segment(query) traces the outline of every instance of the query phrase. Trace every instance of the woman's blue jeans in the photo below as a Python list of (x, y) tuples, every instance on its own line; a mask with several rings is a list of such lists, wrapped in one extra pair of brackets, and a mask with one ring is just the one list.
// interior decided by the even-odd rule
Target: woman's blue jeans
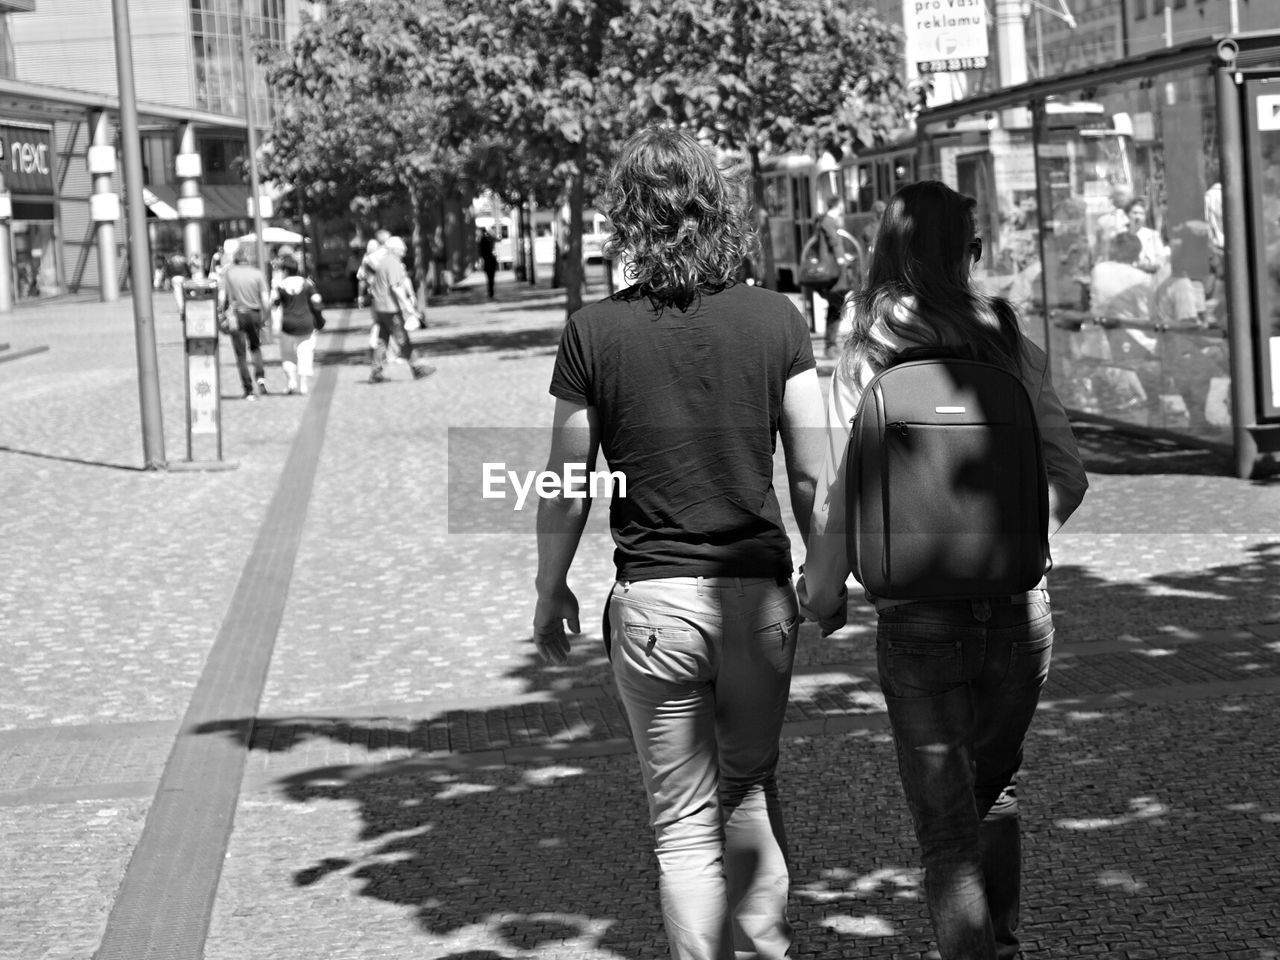
[(637, 750), (654, 832), (663, 916), (674, 960), (774, 960), (787, 956), (792, 936), (786, 913), (789, 885), (786, 841), (775, 775), (800, 618), (794, 590), (787, 580), (725, 578), (668, 578), (616, 583), (609, 601), (612, 667)]
[(1034, 590), (1024, 596), (975, 601), (919, 602), (886, 609), (879, 614), (877, 645), (879, 673), (896, 746), (900, 777), (922, 854), (926, 898), (942, 960), (1005, 960), (1019, 955), (1020, 848), (1016, 778), (1022, 760), (1024, 740), (1049, 671), (1054, 629), (1046, 591)]

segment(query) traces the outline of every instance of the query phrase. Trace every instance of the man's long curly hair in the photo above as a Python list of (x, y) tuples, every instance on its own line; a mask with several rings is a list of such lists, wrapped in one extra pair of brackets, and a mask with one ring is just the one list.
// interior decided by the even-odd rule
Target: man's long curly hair
[(671, 305), (686, 310), (700, 293), (720, 290), (734, 282), (744, 259), (752, 253), (757, 242), (747, 211), (743, 178), (720, 166), (710, 151), (684, 131), (652, 126), (633, 135), (624, 145), (606, 183), (604, 208), (614, 230), (605, 246), (606, 257), (626, 259), (633, 293), (651, 298), (659, 308)]

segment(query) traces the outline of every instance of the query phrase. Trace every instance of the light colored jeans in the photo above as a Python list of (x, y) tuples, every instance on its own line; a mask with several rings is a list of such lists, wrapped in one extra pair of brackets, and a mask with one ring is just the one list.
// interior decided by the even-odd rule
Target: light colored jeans
[(314, 375), (314, 353), (316, 336), (314, 331), (306, 336), (302, 336), (282, 332), (279, 341), (281, 364), (286, 376), (288, 388), (297, 389)]
[(798, 605), (790, 582), (753, 578), (668, 578), (616, 583), (610, 596), (611, 663), (628, 717), (648, 798), (658, 864), (663, 915), (674, 960), (772, 960), (787, 956), (792, 936), (786, 913), (789, 884), (786, 839), (775, 777), (781, 728), (787, 704), (799, 622)]

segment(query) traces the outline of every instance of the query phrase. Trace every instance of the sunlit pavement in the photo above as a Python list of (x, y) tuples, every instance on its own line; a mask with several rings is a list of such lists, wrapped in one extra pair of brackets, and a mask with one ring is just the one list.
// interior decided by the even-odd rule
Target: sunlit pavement
[[(502, 277), (494, 302), (472, 286), (435, 301), (415, 342), (437, 372), (421, 383), (393, 364), (386, 384), (368, 385), (366, 315), (334, 308), (320, 347), (327, 360), (310, 397), (285, 396), (275, 346), (266, 347), (271, 397), (242, 402), (228, 348), (221, 355), (225, 468), (144, 472), (131, 302), (60, 301), (0, 317), (0, 340), (16, 351), (48, 346), (0, 365), (0, 859), (0, 958), (206, 957), (227, 960), (311, 958), (665, 958), (640, 781), (600, 645), (599, 611), (612, 567), (603, 509), (595, 512), (572, 575), (586, 630), (566, 668), (539, 664), (527, 639), (535, 552), (531, 512), (482, 498), (477, 450), (521, 469), (540, 468), (552, 402), (546, 390), (563, 313), (563, 293)], [(1025, 862), (1023, 930), (1028, 958), (1280, 958), (1280, 718), (1280, 485), (1233, 480), (1215, 455), (1082, 427), (1093, 489), (1054, 547), (1055, 666), (1028, 748), (1023, 783)], [(804, 627), (781, 768), (794, 870), (795, 957), (917, 957), (930, 947), (915, 858), (875, 679), (869, 610), (859, 605), (846, 629), (826, 640)], [(155, 296), (166, 457), (176, 466), (186, 457), (181, 331), (168, 295)]]

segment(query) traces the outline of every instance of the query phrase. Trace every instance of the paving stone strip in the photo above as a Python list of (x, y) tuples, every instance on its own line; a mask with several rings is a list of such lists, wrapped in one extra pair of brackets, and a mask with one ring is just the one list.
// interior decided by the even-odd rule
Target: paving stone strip
[[(335, 387), (336, 369), (323, 367), (267, 513), (193, 695), (163, 772), (140, 839), (134, 851), (108, 919), (96, 960), (197, 960), (201, 957), (240, 790), (246, 750), (287, 597)], [(219, 721), (232, 736), (202, 734)]]

